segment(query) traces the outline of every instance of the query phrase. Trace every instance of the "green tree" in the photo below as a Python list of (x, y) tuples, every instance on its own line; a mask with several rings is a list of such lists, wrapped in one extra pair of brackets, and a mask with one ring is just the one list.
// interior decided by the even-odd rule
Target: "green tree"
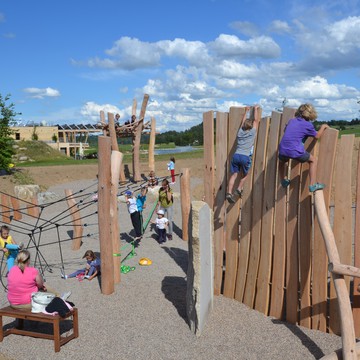
[(10, 136), (12, 133), (10, 126), (15, 124), (15, 116), (21, 113), (15, 112), (13, 103), (7, 104), (7, 103), (10, 98), (9, 94), (4, 97), (0, 93), (0, 168), (8, 171), (10, 170), (11, 158), (14, 153), (12, 146), (13, 140)]

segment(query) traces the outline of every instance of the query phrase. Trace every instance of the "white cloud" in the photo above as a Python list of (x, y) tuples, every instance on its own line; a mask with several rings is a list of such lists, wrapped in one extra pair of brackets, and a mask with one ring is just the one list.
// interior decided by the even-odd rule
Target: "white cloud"
[(46, 97), (58, 97), (61, 95), (59, 91), (55, 89), (49, 87), (45, 88), (38, 88), (33, 87), (29, 88), (26, 88), (22, 90), (28, 94), (29, 94), (29, 97), (33, 98), (42, 99)]
[(0, 23), (5, 22), (5, 15), (4, 14), (0, 12)]
[(274, 20), (270, 25), (270, 26), (269, 30), (276, 33), (282, 34), (286, 34), (291, 32), (291, 28), (287, 22), (285, 21), (278, 20)]
[(230, 27), (236, 30), (245, 35), (250, 36), (257, 36), (258, 34), (258, 30), (257, 26), (253, 23), (246, 21), (237, 21), (230, 23)]
[(80, 114), (83, 118), (83, 121), (96, 123), (100, 122), (100, 111), (104, 111), (105, 117), (106, 121), (107, 119), (108, 113), (112, 113), (115, 114), (119, 113), (120, 117), (120, 119), (124, 119), (125, 112), (117, 107), (111, 104), (103, 104), (101, 105), (91, 101), (90, 101), (88, 102), (87, 102), (82, 106), (80, 110)]
[(269, 37), (265, 36), (261, 36), (245, 41), (240, 39), (234, 35), (221, 34), (211, 45), (210, 43), (211, 48), (215, 51), (218, 56), (225, 57), (251, 58), (255, 57), (266, 58), (274, 58), (280, 55), (281, 51), (280, 47), (276, 44), (274, 40)]

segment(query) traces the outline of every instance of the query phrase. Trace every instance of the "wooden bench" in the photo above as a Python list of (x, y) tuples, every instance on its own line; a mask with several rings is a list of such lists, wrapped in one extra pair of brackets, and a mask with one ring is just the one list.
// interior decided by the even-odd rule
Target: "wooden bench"
[[(54, 316), (41, 313), (32, 313), (30, 309), (14, 309), (8, 306), (0, 309), (0, 342), (2, 342), (4, 337), (10, 334), (15, 334), (34, 337), (54, 340), (55, 353), (60, 351), (60, 346), (79, 336), (78, 323), (78, 309), (76, 308), (66, 314), (65, 319), (57, 315)], [(23, 329), (24, 320), (28, 320), (54, 324), (53, 325), (53, 334), (47, 334)], [(60, 333), (60, 322), (69, 318), (73, 316), (73, 330), (71, 334), (63, 338)], [(18, 319), (18, 325), (12, 328), (5, 330), (3, 328), (2, 316)]]

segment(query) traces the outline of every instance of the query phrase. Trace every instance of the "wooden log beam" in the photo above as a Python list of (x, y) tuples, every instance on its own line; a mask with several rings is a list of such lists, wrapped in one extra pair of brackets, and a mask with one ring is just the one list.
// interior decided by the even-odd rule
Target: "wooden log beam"
[[(340, 320), (340, 324), (343, 348), (342, 351), (344, 359), (357, 359), (356, 350), (354, 324), (349, 295), (347, 287), (343, 275), (340, 275), (333, 273), (333, 280), (338, 301)], [(330, 262), (334, 264), (340, 264), (340, 257), (337, 248), (334, 235), (330, 224), (324, 198), (323, 190), (319, 190), (315, 192), (314, 197), (315, 211), (318, 222), (325, 244), (327, 254)]]
[(328, 270), (333, 273), (340, 275), (344, 275), (351, 276), (355, 277), (360, 278), (360, 269), (356, 267), (349, 265), (338, 263), (331, 263), (331, 261), (328, 265)]
[(101, 290), (103, 294), (108, 295), (114, 293), (114, 273), (113, 248), (112, 241), (108, 241), (111, 237), (110, 208), (111, 180), (111, 141), (109, 137), (99, 136), (98, 139), (99, 159), (98, 164), (98, 175), (99, 173), (98, 182), (98, 216), (99, 232), (100, 248), (102, 263), (102, 277)]
[(148, 155), (149, 167), (149, 171), (155, 171), (155, 159), (154, 155), (156, 136), (156, 121), (154, 117), (152, 117), (151, 120), (151, 127), (149, 143)]
[(121, 152), (113, 150), (111, 153), (111, 188), (110, 211), (111, 233), (112, 246), (113, 250), (113, 259), (114, 265), (113, 269), (114, 273), (114, 282), (119, 283), (121, 279), (120, 273), (121, 259), (119, 255), (120, 251), (119, 229), (118, 212), (117, 194), (118, 188), (118, 183), (120, 171), (122, 163), (123, 155)]

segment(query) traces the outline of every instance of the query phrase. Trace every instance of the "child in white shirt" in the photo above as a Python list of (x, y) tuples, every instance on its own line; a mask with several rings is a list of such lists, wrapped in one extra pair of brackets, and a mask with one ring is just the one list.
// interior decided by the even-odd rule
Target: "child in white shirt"
[(159, 244), (167, 242), (166, 241), (166, 227), (167, 227), (169, 223), (168, 219), (164, 217), (164, 210), (158, 210), (157, 214), (158, 216), (155, 221), (152, 221), (152, 223), (156, 224), (156, 229), (159, 237), (158, 239)]

